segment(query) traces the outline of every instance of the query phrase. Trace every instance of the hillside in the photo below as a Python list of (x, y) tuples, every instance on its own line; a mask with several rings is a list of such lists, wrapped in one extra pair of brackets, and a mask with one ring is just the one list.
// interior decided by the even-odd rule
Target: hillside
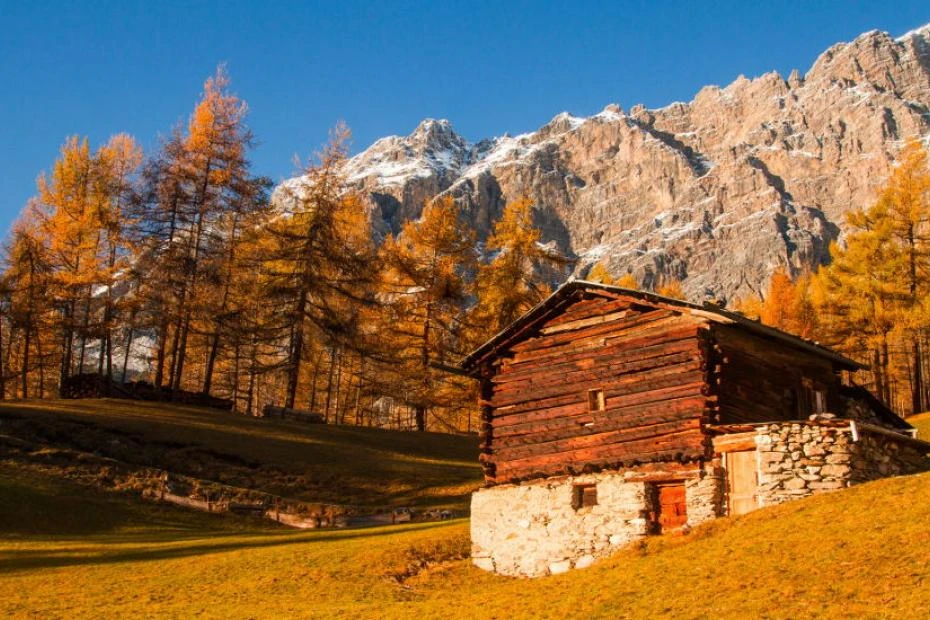
[(930, 439), (930, 412), (920, 414), (908, 417), (907, 421), (918, 430), (918, 437), (925, 440)]
[(930, 24), (898, 38), (875, 30), (825, 50), (806, 72), (782, 76), (774, 71), (751, 79), (741, 76), (727, 86), (704, 86), (690, 102), (676, 102), (657, 110), (634, 105), (628, 112), (613, 104), (589, 118), (562, 113), (534, 132), (472, 142), (457, 134), (448, 120), (425, 120), (409, 135), (382, 138), (347, 162), (344, 175), (368, 199), (377, 233), (398, 232), (405, 221), (418, 218), (424, 201), (442, 192), (454, 196), (481, 238), (491, 230), (505, 203), (525, 195), (533, 199), (543, 238), (577, 261), (575, 273), (582, 275), (596, 262), (604, 262), (616, 276), (631, 270), (648, 289), (662, 276), (684, 279), (686, 293), (697, 301), (708, 295), (726, 298), (758, 291), (778, 265), (797, 272), (827, 260), (829, 244), (843, 234), (846, 211), (872, 204), (904, 139), (930, 133)]
[[(286, 421), (259, 419), (201, 408), (132, 401), (103, 399), (18, 402), (0, 402), (0, 441), (5, 435), (34, 444), (32, 458), (57, 463), (66, 475), (75, 453), (91, 453), (135, 466), (160, 468), (175, 473), (310, 502), (357, 505), (370, 508), (394, 505), (449, 507), (465, 512), (470, 492), (481, 483), (476, 436), (402, 432), (349, 426), (312, 425)], [(56, 460), (56, 451), (68, 451)]]
[(13, 616), (116, 617), (134, 615), (229, 617), (502, 618), (791, 617), (922, 617), (930, 604), (930, 560), (925, 550), (930, 542), (930, 504), (914, 499), (930, 497), (930, 474), (880, 481), (708, 524), (683, 537), (655, 538), (584, 570), (530, 581), (499, 577), (475, 569), (463, 556), (467, 551), (467, 523), (459, 522), (361, 530), (300, 532), (262, 529), (240, 521), (221, 521), (147, 505), (141, 508), (117, 496), (81, 496), (67, 483), (19, 473), (4, 466), (0, 480), (0, 612)]

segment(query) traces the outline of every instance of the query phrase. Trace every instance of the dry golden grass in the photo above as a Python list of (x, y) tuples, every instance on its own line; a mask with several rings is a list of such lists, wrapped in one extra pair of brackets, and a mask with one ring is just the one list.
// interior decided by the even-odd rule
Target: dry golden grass
[(0, 402), (0, 433), (16, 435), (45, 446), (92, 452), (136, 465), (155, 467), (190, 476), (313, 502), (374, 506), (397, 505), (449, 507), (467, 511), (469, 493), (481, 483), (477, 436), (403, 432), (348, 426), (313, 425), (287, 421), (258, 419), (196, 407), (107, 399), (90, 400)]
[(119, 617), (132, 616), (246, 618), (314, 617), (329, 618), (624, 618), (763, 618), (852, 617), (925, 618), (930, 602), (930, 474), (885, 480), (709, 524), (684, 537), (655, 538), (583, 570), (536, 580), (509, 579), (485, 573), (458, 559), (467, 549), (467, 523), (424, 524), (362, 530), (300, 532), (262, 529), (256, 524), (141, 505), (111, 494), (80, 497), (74, 487), (8, 467), (0, 471), (0, 613), (13, 616), (70, 617)]
[(921, 414), (915, 415), (908, 418), (906, 420), (918, 430), (918, 437), (926, 441), (930, 441), (930, 412), (926, 412)]

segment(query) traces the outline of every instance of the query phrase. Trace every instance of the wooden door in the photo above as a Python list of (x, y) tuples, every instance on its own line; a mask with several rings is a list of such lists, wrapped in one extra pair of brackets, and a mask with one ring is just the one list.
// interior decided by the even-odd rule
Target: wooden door
[(684, 485), (680, 483), (659, 485), (657, 489), (659, 514), (657, 520), (659, 533), (667, 532), (681, 527), (687, 523), (687, 505)]
[(755, 494), (757, 489), (756, 458), (756, 450), (730, 452), (726, 454), (726, 463), (728, 487), (728, 506), (730, 515), (740, 515), (754, 510), (758, 507)]

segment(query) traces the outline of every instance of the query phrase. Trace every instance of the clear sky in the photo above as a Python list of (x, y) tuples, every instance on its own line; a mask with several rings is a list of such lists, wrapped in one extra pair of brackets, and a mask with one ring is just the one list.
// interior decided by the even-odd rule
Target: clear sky
[(423, 117), (449, 118), (458, 132), (471, 140), (535, 129), (562, 110), (588, 116), (614, 101), (627, 109), (638, 102), (653, 107), (691, 98), (705, 84), (725, 85), (740, 75), (755, 76), (774, 69), (786, 75), (793, 67), (805, 71), (824, 48), (875, 28), (898, 35), (930, 21), (930, 1), (882, 0), (872, 2), (780, 1), (525, 2), (512, 0), (457, 2), (251, 1), (94, 1), (0, 0), (0, 231), (5, 231), (34, 191), (37, 173), (50, 168), (65, 137), (76, 134), (89, 137), (94, 148), (118, 131), (130, 132), (151, 150), (175, 123), (188, 117), (206, 79), (220, 62), (227, 63), (235, 91), (251, 105), (250, 124), (261, 143), (252, 156), (256, 171), (279, 180), (294, 173), (294, 155), (307, 156), (325, 142), (328, 129), (341, 119), (353, 129), (355, 151), (384, 135), (409, 133)]

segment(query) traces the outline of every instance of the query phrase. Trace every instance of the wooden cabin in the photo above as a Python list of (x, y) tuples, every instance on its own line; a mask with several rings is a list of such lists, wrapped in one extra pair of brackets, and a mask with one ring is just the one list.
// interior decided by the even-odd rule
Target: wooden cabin
[[(865, 402), (842, 384), (840, 375), (861, 369), (858, 363), (823, 347), (711, 305), (702, 306), (632, 290), (583, 281), (569, 281), (539, 305), (466, 357), (460, 368), (481, 381), (482, 439), (481, 459), (487, 486), (472, 497), (473, 556), (477, 565), (506, 574), (532, 575), (556, 572), (586, 564), (610, 548), (641, 535), (687, 527), (716, 516), (744, 511), (805, 493), (781, 472), (813, 467), (810, 455), (772, 467), (777, 484), (767, 489), (761, 454), (792, 454), (797, 441), (814, 442), (823, 453), (848, 445), (834, 436), (850, 430), (858, 437), (867, 427), (895, 442), (909, 444), (916, 454), (930, 445), (914, 440), (910, 426), (884, 407)], [(844, 412), (853, 408), (860, 427), (851, 427)], [(818, 492), (815, 478), (804, 482), (804, 492)], [(533, 515), (545, 523), (544, 531), (533, 530)], [(822, 491), (840, 483), (828, 477)], [(552, 535), (553, 525), (564, 534)]]

